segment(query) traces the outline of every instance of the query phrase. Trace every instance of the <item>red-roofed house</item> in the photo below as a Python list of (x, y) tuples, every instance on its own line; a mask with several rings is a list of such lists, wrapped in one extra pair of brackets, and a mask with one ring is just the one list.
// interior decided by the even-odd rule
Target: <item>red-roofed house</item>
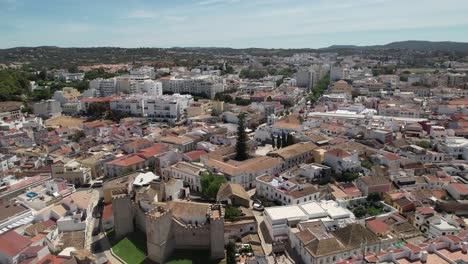
[(461, 183), (452, 183), (447, 186), (447, 191), (454, 199), (459, 200), (463, 200), (468, 199), (468, 185)]
[(23, 259), (20, 259), (21, 254), (26, 251), (28, 247), (31, 243), (31, 241), (24, 237), (13, 231), (10, 231), (0, 235), (0, 263), (5, 264), (11, 264), (20, 262)]
[(136, 139), (123, 145), (122, 148), (126, 153), (131, 154), (136, 152), (142, 149), (150, 147), (154, 144), (153, 142), (147, 139), (143, 138), (138, 138)]
[(105, 175), (109, 178), (115, 177), (121, 175), (122, 173), (134, 171), (144, 169), (149, 165), (147, 159), (144, 158), (136, 154), (133, 154), (119, 157), (106, 163), (104, 167), (105, 171)]
[(356, 152), (351, 153), (342, 149), (336, 148), (326, 152), (324, 155), (324, 164), (331, 167), (335, 173), (341, 173), (345, 171), (355, 171), (360, 170), (361, 164), (358, 157), (358, 153)]
[(383, 237), (381, 236), (385, 236), (390, 230), (390, 227), (384, 222), (381, 220), (374, 219), (366, 222), (366, 225), (369, 229), (370, 230), (378, 236)]
[(104, 208), (102, 218), (102, 225), (104, 229), (105, 230), (109, 229), (113, 227), (114, 227), (114, 220), (113, 213), (112, 204), (108, 204), (104, 206)]
[(200, 158), (203, 154), (204, 155), (208, 153), (204, 150), (195, 150), (183, 154), (183, 159), (186, 161), (192, 162), (196, 162), (200, 161)]

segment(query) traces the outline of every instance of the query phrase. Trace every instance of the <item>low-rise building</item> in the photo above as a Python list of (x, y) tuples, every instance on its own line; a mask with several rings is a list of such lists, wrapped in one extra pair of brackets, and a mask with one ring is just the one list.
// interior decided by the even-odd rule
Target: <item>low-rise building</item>
[(390, 180), (385, 177), (379, 176), (363, 176), (365, 177), (360, 177), (356, 180), (356, 184), (357, 186), (361, 191), (364, 196), (366, 196), (370, 194), (371, 193), (378, 193), (380, 194), (389, 192), (391, 188), (391, 184)]
[(75, 160), (71, 160), (67, 162), (58, 161), (51, 165), (52, 178), (62, 178), (73, 184), (80, 185), (88, 183), (91, 179), (91, 169), (87, 167), (83, 167), (80, 163)]
[(51, 100), (44, 100), (40, 102), (35, 103), (33, 106), (33, 110), (35, 115), (39, 117), (48, 118), (52, 118), (60, 116), (62, 112), (62, 109), (60, 105), (60, 102), (53, 100), (49, 99)]
[(289, 146), (272, 151), (266, 155), (273, 157), (278, 157), (283, 159), (285, 168), (290, 168), (299, 164), (304, 163), (308, 163), (312, 161), (312, 151), (317, 147), (314, 143), (310, 142), (301, 142)]
[(309, 183), (300, 183), (292, 179), (286, 180), (280, 177), (276, 177), (269, 175), (264, 175), (256, 178), (256, 194), (269, 200), (282, 205), (300, 204), (308, 202), (314, 200), (314, 201), (318, 199), (320, 194), (319, 190), (313, 185)]
[(271, 238), (277, 241), (288, 237), (289, 228), (297, 225), (298, 223), (313, 220), (321, 220), (329, 222), (333, 225), (339, 225), (339, 223), (351, 222), (355, 218), (353, 213), (347, 209), (340, 206), (337, 202), (329, 200), (330, 201), (323, 200), (321, 201), (314, 201), (302, 204), (276, 207), (271, 207), (265, 208), (264, 214), (264, 218), (266, 226)]
[(324, 155), (324, 164), (331, 167), (335, 173), (341, 173), (347, 171), (357, 171), (361, 169), (361, 164), (358, 157), (358, 153), (356, 152), (351, 153), (342, 149), (337, 148), (327, 151)]
[(457, 200), (464, 200), (468, 199), (468, 186), (467, 184), (459, 183), (452, 183), (448, 185), (446, 189), (453, 198)]

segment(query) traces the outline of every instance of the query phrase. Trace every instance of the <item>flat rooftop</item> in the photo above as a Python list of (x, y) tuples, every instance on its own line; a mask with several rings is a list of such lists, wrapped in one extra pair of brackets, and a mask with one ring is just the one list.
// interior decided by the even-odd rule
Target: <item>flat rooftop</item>
[(315, 201), (306, 203), (299, 205), (294, 205), (273, 207), (265, 208), (265, 211), (272, 221), (283, 220), (287, 220), (291, 221), (294, 220), (303, 219), (304, 221), (313, 219), (326, 218), (328, 217), (334, 219), (352, 218), (355, 216), (349, 210), (338, 205), (338, 203), (332, 200), (323, 200), (319, 202)]
[(265, 210), (270, 217), (272, 221), (280, 220), (284, 219), (293, 220), (308, 218), (308, 216), (299, 206), (295, 205), (290, 205), (292, 206), (282, 206), (266, 208)]

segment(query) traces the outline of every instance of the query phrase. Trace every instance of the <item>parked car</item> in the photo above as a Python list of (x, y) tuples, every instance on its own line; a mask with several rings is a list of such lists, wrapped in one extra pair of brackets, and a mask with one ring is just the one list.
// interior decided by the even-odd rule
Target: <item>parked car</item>
[(260, 203), (258, 203), (254, 202), (253, 205), (253, 210), (259, 211), (263, 211), (264, 210), (264, 206)]

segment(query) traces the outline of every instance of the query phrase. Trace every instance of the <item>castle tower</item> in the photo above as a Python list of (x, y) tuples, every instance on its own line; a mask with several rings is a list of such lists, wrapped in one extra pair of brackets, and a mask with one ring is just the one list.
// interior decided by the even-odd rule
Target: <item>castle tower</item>
[(128, 234), (134, 232), (133, 216), (132, 209), (132, 204), (130, 196), (128, 194), (126, 189), (120, 189), (112, 191), (112, 206), (113, 210), (114, 222), (115, 238), (120, 239), (124, 237)]
[(146, 220), (147, 250), (149, 259), (158, 263), (165, 263), (166, 259), (171, 255), (175, 248), (175, 241), (173, 228), (172, 215), (171, 211), (162, 206), (158, 206), (146, 214)]
[(210, 206), (209, 210), (210, 230), (210, 242), (211, 258), (216, 259), (222, 259), (225, 257), (224, 252), (224, 212), (222, 206), (219, 204), (215, 204)]

